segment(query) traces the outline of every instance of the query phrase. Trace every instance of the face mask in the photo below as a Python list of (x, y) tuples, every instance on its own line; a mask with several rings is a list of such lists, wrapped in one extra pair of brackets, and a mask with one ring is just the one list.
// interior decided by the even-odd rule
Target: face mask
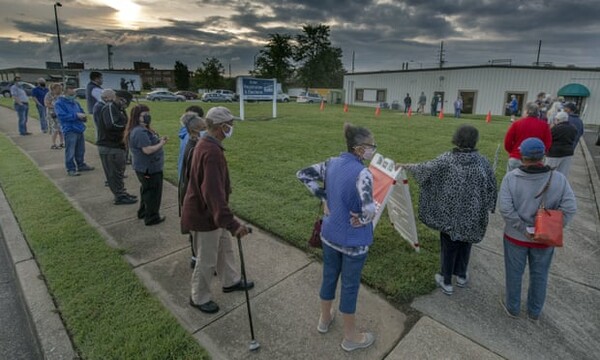
[(151, 115), (147, 114), (146, 113), (143, 117), (143, 123), (147, 125), (148, 126), (150, 125), (151, 121)]
[(204, 131), (200, 131), (199, 135), (201, 138), (204, 137), (207, 132), (206, 130), (202, 130)]
[(45, 83), (41, 83), (40, 86), (41, 87), (46, 87), (46, 84)]
[(375, 153), (375, 149), (370, 147), (369, 147), (364, 150), (363, 157), (366, 160), (371, 160), (373, 157)]
[(232, 136), (233, 132), (233, 126), (227, 125), (226, 125), (229, 129), (229, 131), (225, 132), (224, 130), (223, 132), (223, 136), (224, 134), (225, 138), (230, 138)]
[(76, 95), (65, 95), (65, 98), (69, 100), (74, 100), (76, 99)]

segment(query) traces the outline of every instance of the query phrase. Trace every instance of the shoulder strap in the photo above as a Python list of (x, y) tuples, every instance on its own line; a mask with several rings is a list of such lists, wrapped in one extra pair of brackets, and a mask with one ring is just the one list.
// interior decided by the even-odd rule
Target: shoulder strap
[[(537, 194), (534, 198), (536, 199), (543, 195), (548, 189), (550, 185), (552, 178), (553, 172), (555, 171), (551, 170), (550, 172), (550, 176), (547, 182), (541, 192)], [(544, 198), (542, 198), (539, 208), (545, 208)]]

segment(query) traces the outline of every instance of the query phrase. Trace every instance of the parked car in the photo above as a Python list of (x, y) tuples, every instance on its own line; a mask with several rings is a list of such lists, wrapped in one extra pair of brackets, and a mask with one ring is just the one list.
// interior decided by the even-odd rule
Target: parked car
[(313, 93), (303, 92), (298, 96), (296, 101), (299, 103), (319, 103), (323, 100), (321, 96), (319, 94)]
[(239, 97), (238, 96), (237, 94), (230, 90), (226, 90), (220, 89), (219, 90), (215, 90), (214, 93), (221, 94), (231, 99), (231, 101), (237, 101)]
[(197, 93), (190, 91), (178, 91), (174, 93), (176, 94), (174, 95), (179, 95), (183, 96), (188, 100), (192, 100), (197, 99), (199, 95)]
[(214, 93), (204, 93), (202, 96), (201, 100), (204, 102), (232, 102), (233, 100), (231, 97), (220, 93), (212, 92)]
[(146, 95), (146, 99), (152, 101), (178, 101), (182, 102), (186, 100), (185, 96), (179, 95), (177, 95), (169, 91), (164, 91), (160, 90), (162, 91), (153, 91), (149, 93)]
[(86, 99), (86, 88), (77, 88), (75, 91), (76, 97), (82, 99)]
[(287, 94), (280, 92), (277, 95), (277, 100), (278, 102), (282, 102), (286, 103), (290, 101), (290, 96)]
[[(11, 97), (10, 91), (10, 87), (11, 87), (13, 83), (12, 81), (10, 82), (5, 81), (0, 83), (0, 93), (5, 97)], [(32, 91), (35, 86), (35, 85), (26, 82), (22, 82), (22, 86), (28, 96), (31, 96)]]

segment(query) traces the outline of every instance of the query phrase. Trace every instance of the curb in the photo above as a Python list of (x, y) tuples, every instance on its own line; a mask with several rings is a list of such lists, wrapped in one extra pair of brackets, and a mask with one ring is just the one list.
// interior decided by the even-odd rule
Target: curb
[(57, 309), (48, 290), (42, 274), (25, 238), (22, 233), (17, 221), (14, 216), (3, 191), (0, 190), (0, 228), (6, 241), (7, 248), (14, 266), (20, 289), (32, 319), (33, 326), (37, 335), (44, 359), (55, 360), (78, 359), (77, 355)]
[(586, 143), (585, 139), (581, 139), (579, 143), (581, 144), (582, 149), (586, 165), (588, 169), (590, 180), (598, 214), (600, 214), (600, 178), (598, 175), (594, 161)]

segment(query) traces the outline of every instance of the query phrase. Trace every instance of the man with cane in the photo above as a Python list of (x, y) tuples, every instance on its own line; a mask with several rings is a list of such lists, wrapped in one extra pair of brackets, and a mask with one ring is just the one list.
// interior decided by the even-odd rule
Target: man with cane
[(192, 273), (190, 305), (205, 313), (217, 313), (220, 307), (212, 300), (210, 285), (216, 271), (223, 286), (223, 292), (244, 291), (254, 287), (253, 281), (244, 281), (235, 267), (233, 244), (231, 235), (241, 238), (249, 233), (249, 229), (236, 220), (228, 204), (231, 187), (222, 141), (233, 134), (233, 123), (234, 117), (226, 107), (212, 107), (206, 115), (207, 135), (198, 142), (194, 149), (193, 158), (189, 172), (188, 187), (183, 201), (181, 221), (182, 228), (188, 230), (192, 235), (196, 253), (199, 257)]

